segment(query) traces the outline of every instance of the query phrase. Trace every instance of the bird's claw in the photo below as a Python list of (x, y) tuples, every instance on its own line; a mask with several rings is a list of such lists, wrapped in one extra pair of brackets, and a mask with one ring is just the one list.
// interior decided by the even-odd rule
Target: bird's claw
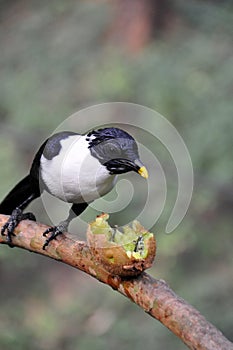
[(66, 231), (68, 226), (66, 221), (64, 221), (59, 224), (59, 225), (48, 228), (43, 234), (44, 237), (46, 237), (50, 232), (51, 234), (46, 240), (43, 246), (43, 250), (47, 249), (46, 248), (52, 240), (56, 239), (57, 237), (58, 236), (62, 234)]
[(28, 220), (36, 221), (36, 220), (35, 216), (31, 213), (23, 213), (23, 211), (19, 208), (15, 208), (17, 209), (14, 209), (10, 217), (6, 223), (3, 226), (1, 230), (1, 234), (2, 236), (6, 236), (6, 241), (10, 247), (13, 247), (12, 240), (12, 236), (16, 236), (15, 235), (14, 231), (18, 224), (23, 220), (30, 219)]

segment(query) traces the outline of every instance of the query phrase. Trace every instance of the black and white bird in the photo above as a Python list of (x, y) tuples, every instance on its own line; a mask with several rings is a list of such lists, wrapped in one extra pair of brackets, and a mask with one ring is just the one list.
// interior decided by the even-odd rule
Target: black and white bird
[(35, 155), (29, 174), (24, 178), (13, 188), (0, 205), (0, 213), (10, 215), (10, 218), (2, 228), (1, 234), (6, 235), (9, 246), (12, 246), (12, 237), (14, 234), (14, 230), (20, 221), (27, 219), (36, 220), (33, 213), (23, 213), (24, 209), (45, 190), (54, 196), (62, 200), (72, 204), (68, 218), (59, 224), (46, 230), (43, 234), (45, 236), (50, 235), (46, 238), (43, 249), (55, 238), (60, 234), (66, 231), (71, 220), (82, 213), (87, 207), (89, 203), (111, 191), (115, 184), (117, 175), (131, 171), (135, 171), (145, 178), (148, 178), (148, 173), (145, 167), (139, 159), (138, 148), (135, 139), (129, 134), (121, 129), (109, 127), (91, 131), (84, 135), (68, 131), (58, 133), (53, 135), (46, 140)]

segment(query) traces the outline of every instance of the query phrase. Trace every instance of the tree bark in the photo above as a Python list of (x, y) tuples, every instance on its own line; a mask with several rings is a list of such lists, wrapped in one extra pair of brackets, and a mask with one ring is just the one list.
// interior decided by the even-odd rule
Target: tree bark
[(170, 16), (170, 0), (114, 0), (111, 4), (114, 14), (114, 19), (107, 32), (107, 41), (115, 46), (117, 45), (129, 52), (133, 54), (140, 52), (150, 41), (153, 37), (157, 35), (164, 26), (167, 20)]
[[(190, 349), (201, 350), (233, 350), (233, 343), (226, 339), (223, 334), (210, 323), (194, 308), (172, 291), (165, 281), (156, 279), (145, 272), (135, 278), (123, 278), (119, 276), (114, 276), (109, 273), (98, 263), (94, 259), (86, 242), (73, 240), (68, 233), (51, 242), (46, 250), (42, 249), (45, 238), (41, 235), (48, 227), (44, 225), (30, 221), (22, 221), (15, 230), (15, 235), (12, 240), (14, 246), (28, 250), (32, 252), (47, 256), (74, 267), (83, 271), (116, 290), (134, 302), (150, 315), (158, 320), (182, 340)], [(8, 218), (6, 215), (0, 215), (0, 230)], [(0, 234), (0, 243), (6, 244), (6, 237)]]

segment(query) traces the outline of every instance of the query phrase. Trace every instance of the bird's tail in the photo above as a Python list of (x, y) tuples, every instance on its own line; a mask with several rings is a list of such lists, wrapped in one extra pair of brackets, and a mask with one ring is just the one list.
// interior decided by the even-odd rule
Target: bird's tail
[(9, 193), (3, 200), (0, 204), (0, 214), (4, 214), (9, 215), (11, 214), (13, 210), (26, 200), (34, 193), (31, 183), (30, 179), (30, 175), (28, 175), (22, 179)]

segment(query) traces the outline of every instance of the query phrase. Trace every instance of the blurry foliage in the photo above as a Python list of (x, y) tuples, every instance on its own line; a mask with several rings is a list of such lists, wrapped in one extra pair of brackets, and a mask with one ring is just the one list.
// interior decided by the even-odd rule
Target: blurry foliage
[[(233, 138), (232, 70), (233, 58), (232, 34), (233, 10), (231, 1), (171, 1), (173, 15), (167, 28), (137, 55), (130, 54), (114, 44), (105, 41), (106, 33), (114, 15), (110, 1), (33, 1), (1, 2), (0, 29), (0, 73), (1, 77), (0, 92), (0, 192), (1, 198), (28, 169), (32, 156), (42, 140), (50, 134), (67, 116), (83, 107), (106, 101), (124, 101), (138, 103), (154, 109), (167, 117), (176, 127), (186, 142), (192, 158), (195, 177), (195, 187), (191, 207), (183, 222), (172, 235), (157, 235), (158, 245), (158, 255), (154, 268), (150, 270), (154, 276), (166, 279), (179, 294), (194, 305), (232, 340), (232, 295), (233, 291), (232, 260), (233, 241), (232, 234), (232, 184), (233, 164), (232, 160)], [(62, 265), (22, 251), (0, 247), (1, 314), (0, 321), (0, 348), (8, 350), (19, 349), (101, 349), (106, 347), (126, 349), (132, 347), (136, 349), (155, 347), (159, 349), (186, 349), (179, 341), (157, 322), (152, 320), (135, 306), (83, 274)], [(170, 195), (161, 219), (153, 230), (157, 233), (162, 231), (176, 195)], [(167, 156), (158, 144), (150, 144), (165, 169), (168, 162)], [(173, 170), (170, 175), (169, 186), (173, 183)], [(120, 215), (132, 215), (126, 212)]]

